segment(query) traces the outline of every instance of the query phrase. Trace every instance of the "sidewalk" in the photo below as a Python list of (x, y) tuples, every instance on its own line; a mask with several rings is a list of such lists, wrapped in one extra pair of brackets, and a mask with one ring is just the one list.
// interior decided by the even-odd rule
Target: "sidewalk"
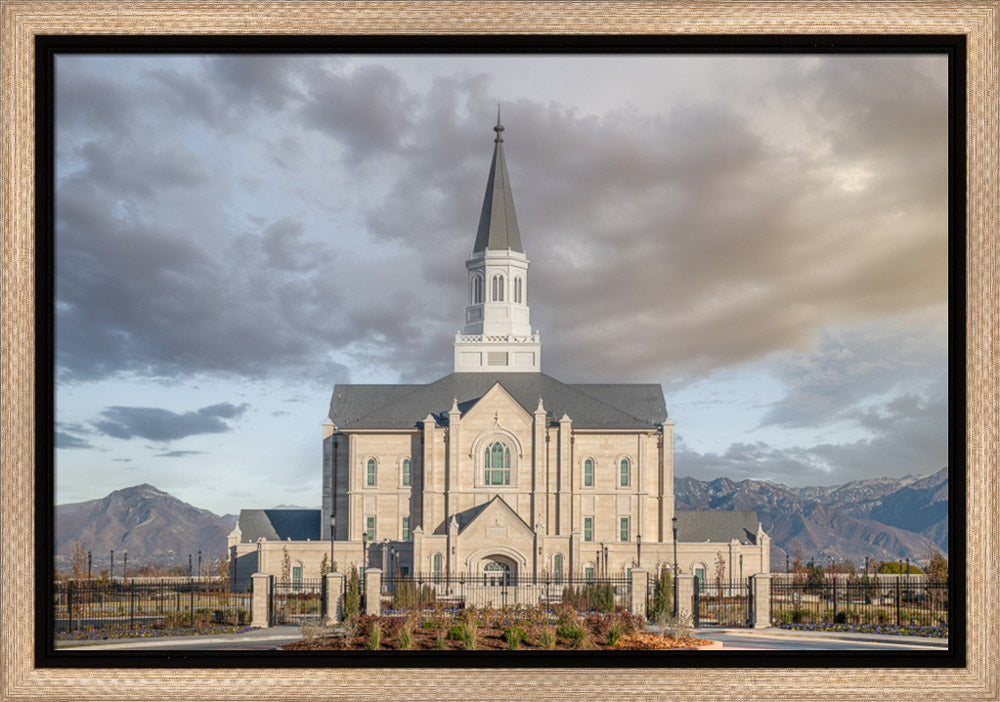
[(850, 641), (916, 645), (948, 648), (948, 638), (942, 638), (880, 634), (816, 631), (802, 631), (785, 629), (773, 627), (759, 629), (745, 628), (715, 628), (694, 630), (694, 636), (711, 639), (712, 634), (720, 634), (765, 637), (775, 639), (798, 639)]
[(282, 625), (264, 629), (254, 629), (243, 633), (196, 636), (165, 636), (153, 638), (142, 638), (90, 641), (68, 640), (57, 640), (55, 646), (57, 650), (68, 651), (145, 650), (173, 650), (197, 647), (224, 649), (245, 649), (249, 648), (261, 650), (279, 647), (284, 644), (304, 638), (299, 625)]

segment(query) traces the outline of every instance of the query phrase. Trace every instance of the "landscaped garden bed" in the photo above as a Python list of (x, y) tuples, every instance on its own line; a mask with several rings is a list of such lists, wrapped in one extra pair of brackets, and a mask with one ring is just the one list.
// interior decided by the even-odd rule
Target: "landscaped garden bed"
[(468, 608), (456, 613), (443, 611), (388, 617), (364, 616), (353, 618), (335, 630), (314, 630), (304, 627), (305, 639), (282, 646), (283, 650), (299, 651), (347, 650), (611, 650), (688, 649), (709, 646), (715, 642), (692, 637), (681, 631), (661, 635), (642, 632), (643, 620), (626, 612), (598, 613), (580, 613), (564, 605), (553, 612), (538, 608), (501, 610)]

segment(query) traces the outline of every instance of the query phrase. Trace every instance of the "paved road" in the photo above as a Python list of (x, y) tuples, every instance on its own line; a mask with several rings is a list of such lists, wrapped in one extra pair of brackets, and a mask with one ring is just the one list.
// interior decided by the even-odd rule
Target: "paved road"
[(702, 629), (693, 635), (706, 639), (722, 642), (725, 650), (846, 651), (946, 651), (947, 639), (923, 639), (901, 636), (862, 635), (831, 632), (793, 632), (775, 629), (753, 631)]
[(154, 639), (126, 639), (93, 643), (73, 641), (57, 642), (56, 646), (58, 650), (87, 651), (131, 650), (138, 651), (175, 651), (182, 650), (249, 651), (272, 650), (292, 641), (303, 639), (300, 627), (296, 625), (282, 625), (266, 629), (257, 629), (241, 634), (234, 634), (176, 637), (167, 636)]

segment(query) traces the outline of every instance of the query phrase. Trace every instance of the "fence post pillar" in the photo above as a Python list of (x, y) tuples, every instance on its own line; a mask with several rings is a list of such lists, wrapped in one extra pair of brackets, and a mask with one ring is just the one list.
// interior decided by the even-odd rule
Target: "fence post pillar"
[(759, 573), (752, 576), (753, 588), (753, 608), (754, 616), (751, 625), (754, 628), (766, 628), (771, 626), (770, 617), (770, 604), (771, 576), (767, 573)]
[(648, 573), (645, 569), (635, 568), (630, 571), (630, 581), (631, 593), (629, 610), (634, 615), (647, 619), (647, 595)]
[(693, 626), (694, 620), (693, 604), (694, 586), (694, 576), (689, 574), (678, 574), (675, 581), (677, 601), (677, 619), (690, 621)]
[(336, 624), (343, 620), (343, 595), (345, 591), (345, 577), (343, 573), (337, 572), (330, 572), (325, 575), (326, 587), (326, 622), (323, 623), (328, 626)]
[(381, 569), (375, 568), (365, 570), (365, 604), (364, 613), (367, 615), (373, 615), (378, 616), (381, 612), (381, 595), (382, 573)]
[(252, 575), (251, 626), (265, 628), (270, 627), (270, 618), (269, 614), (272, 589), (273, 575), (258, 572)]

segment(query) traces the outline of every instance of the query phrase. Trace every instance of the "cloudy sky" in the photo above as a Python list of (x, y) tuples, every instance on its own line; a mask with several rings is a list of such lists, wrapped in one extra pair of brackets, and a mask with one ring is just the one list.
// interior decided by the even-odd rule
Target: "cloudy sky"
[(463, 321), (467, 259), (473, 245), (493, 144), (497, 102), (502, 103), (506, 155), (531, 279), (532, 324), (543, 334), (543, 371), (567, 382), (659, 382), (677, 431), (677, 475), (767, 479), (791, 485), (824, 485), (883, 475), (928, 474), (947, 464), (947, 64), (944, 56), (395, 56), (391, 55), (61, 56), (56, 63), (57, 504), (95, 498), (145, 481), (217, 514), (280, 504), (319, 506), (321, 427), (336, 382), (429, 382), (451, 371), (453, 335)]

